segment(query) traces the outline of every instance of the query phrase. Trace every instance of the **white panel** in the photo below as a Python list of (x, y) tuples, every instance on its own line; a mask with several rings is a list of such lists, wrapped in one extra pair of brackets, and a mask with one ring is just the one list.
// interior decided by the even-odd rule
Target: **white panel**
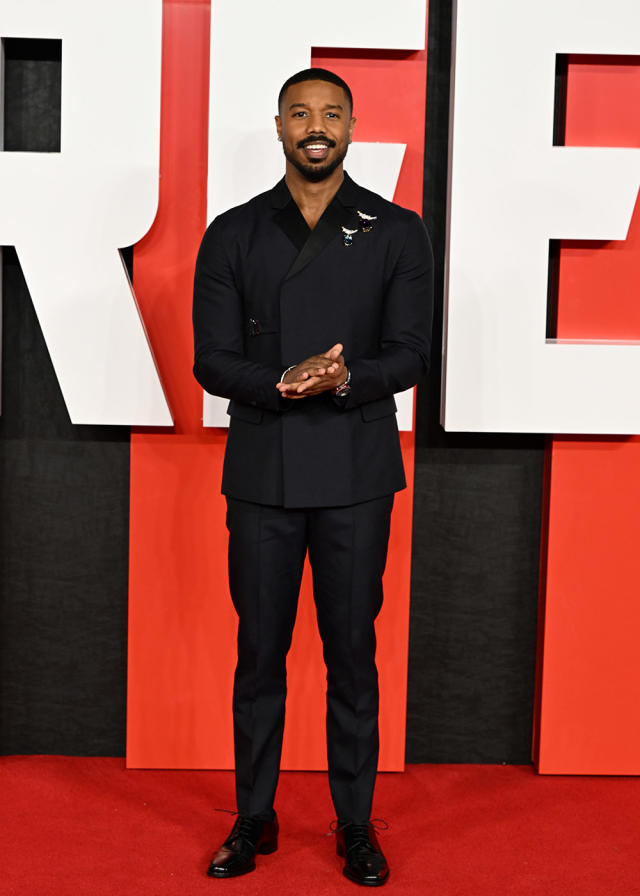
[(348, 166), (350, 174), (356, 182), (379, 194), (389, 201), (393, 200), (407, 144), (379, 143), (368, 143), (355, 141), (349, 148), (348, 155)]
[(637, 400), (637, 385), (640, 380), (640, 344), (585, 341), (559, 342), (545, 339), (549, 239), (625, 239), (640, 184), (640, 150), (553, 147), (555, 54), (572, 53), (640, 55), (640, 4), (635, 0), (540, 0), (522, 5), (511, 0), (458, 0), (454, 31), (455, 37), (447, 265), (447, 284), (443, 370), (443, 423), (448, 430), (586, 433), (640, 433), (640, 404)]
[[(4, 147), (4, 121), (5, 117), (4, 112), (4, 47), (1, 32), (0, 34), (0, 152)], [(3, 309), (3, 295), (2, 291), (3, 285), (3, 279), (2, 275), (3, 265), (3, 251), (0, 243), (0, 414), (2, 409), (2, 362), (1, 364), (3, 337), (2, 335)], [(2, 198), (0, 195), (0, 204)]]
[(162, 0), (112, 0), (98, 7), (83, 0), (1, 0), (0, 36), (62, 39), (62, 98), (61, 153), (0, 153), (0, 244), (15, 244), (23, 271), (73, 423), (168, 425), (172, 422), (135, 299), (117, 248), (136, 243), (151, 227), (158, 203)]
[(397, 415), (396, 415), (398, 427), (400, 431), (413, 431), (413, 425), (414, 399), (415, 388), (410, 389), (396, 394), (395, 399), (397, 407)]
[[(251, 20), (247, 22), (247, 5), (234, 0), (212, 0), (209, 148), (208, 221), (224, 210), (237, 205), (270, 188), (283, 176), (284, 160), (281, 145), (277, 142), (274, 121), (280, 87), (291, 74), (310, 66), (312, 47), (336, 47), (416, 50), (425, 48), (426, 0), (403, 0), (402, 15), (386, 0), (325, 0), (321, 8), (302, 5), (296, 0), (280, 0), (276, 17), (271, 3), (251, 4)], [(394, 193), (404, 150), (402, 144), (354, 143), (350, 148), (346, 166), (355, 180), (391, 199)], [(203, 413), (204, 426), (227, 426), (226, 401), (205, 394)], [(399, 415), (399, 423), (406, 424), (407, 417)]]

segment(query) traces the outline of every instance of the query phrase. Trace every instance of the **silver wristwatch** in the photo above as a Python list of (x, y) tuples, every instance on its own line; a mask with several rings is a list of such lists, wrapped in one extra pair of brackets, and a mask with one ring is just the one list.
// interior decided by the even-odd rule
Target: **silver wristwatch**
[(334, 389), (333, 394), (338, 397), (342, 398), (346, 398), (349, 394), (351, 390), (350, 384), (351, 380), (351, 374), (350, 369), (347, 374), (347, 377), (344, 383)]

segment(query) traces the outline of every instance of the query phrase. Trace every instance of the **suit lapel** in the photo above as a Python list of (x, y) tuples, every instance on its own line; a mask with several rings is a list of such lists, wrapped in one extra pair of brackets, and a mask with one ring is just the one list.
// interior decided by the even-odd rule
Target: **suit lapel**
[(275, 213), (273, 220), (289, 239), (300, 254), (311, 232), (302, 214), (292, 198), (286, 205)]
[(357, 187), (345, 172), (343, 183), (313, 230), (309, 228), (301, 212), (291, 196), (283, 178), (272, 191), (272, 204), (277, 210), (274, 215), (274, 221), (298, 250), (298, 254), (286, 275), (285, 280), (292, 278), (314, 260), (334, 238), (342, 238), (342, 226), (354, 229), (359, 228), (360, 222), (355, 212)]
[(294, 261), (285, 278), (287, 280), (296, 275), (317, 257), (332, 240), (340, 234), (342, 221), (344, 217), (344, 213), (340, 204), (334, 199), (327, 208), (313, 230), (309, 232), (309, 235), (302, 249)]

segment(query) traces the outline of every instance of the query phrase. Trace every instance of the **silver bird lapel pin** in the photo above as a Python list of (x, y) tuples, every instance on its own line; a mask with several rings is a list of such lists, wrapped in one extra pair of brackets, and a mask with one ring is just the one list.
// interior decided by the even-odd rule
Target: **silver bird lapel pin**
[(366, 233), (372, 230), (374, 224), (377, 220), (377, 216), (370, 215), (363, 212), (357, 209), (357, 214), (360, 220), (362, 232)]
[(341, 228), (343, 234), (343, 238), (344, 244), (347, 247), (351, 246), (353, 242), (353, 235), (358, 232), (358, 228), (354, 229), (350, 229), (343, 226)]

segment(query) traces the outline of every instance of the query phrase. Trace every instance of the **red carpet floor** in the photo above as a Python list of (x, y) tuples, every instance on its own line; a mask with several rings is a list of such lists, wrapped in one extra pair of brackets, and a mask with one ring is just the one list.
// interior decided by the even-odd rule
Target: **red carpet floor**
[[(1, 896), (121, 896), (171, 896), (279, 894), (353, 894), (364, 891), (342, 877), (332, 838), (324, 836), (332, 815), (325, 775), (317, 773), (283, 773), (277, 803), (281, 827), (280, 848), (273, 856), (259, 857), (256, 872), (234, 880), (210, 880), (204, 875), (210, 853), (225, 836), (234, 819), (212, 808), (234, 808), (232, 773), (204, 771), (127, 771), (121, 758), (7, 757), (0, 759), (0, 826), (2, 847), (0, 886)], [(391, 865), (391, 878), (384, 892), (444, 896), (632, 896), (640, 893), (640, 778), (616, 777), (538, 777), (529, 766), (409, 766), (406, 773), (379, 775), (374, 811), (391, 825), (380, 837)]]

